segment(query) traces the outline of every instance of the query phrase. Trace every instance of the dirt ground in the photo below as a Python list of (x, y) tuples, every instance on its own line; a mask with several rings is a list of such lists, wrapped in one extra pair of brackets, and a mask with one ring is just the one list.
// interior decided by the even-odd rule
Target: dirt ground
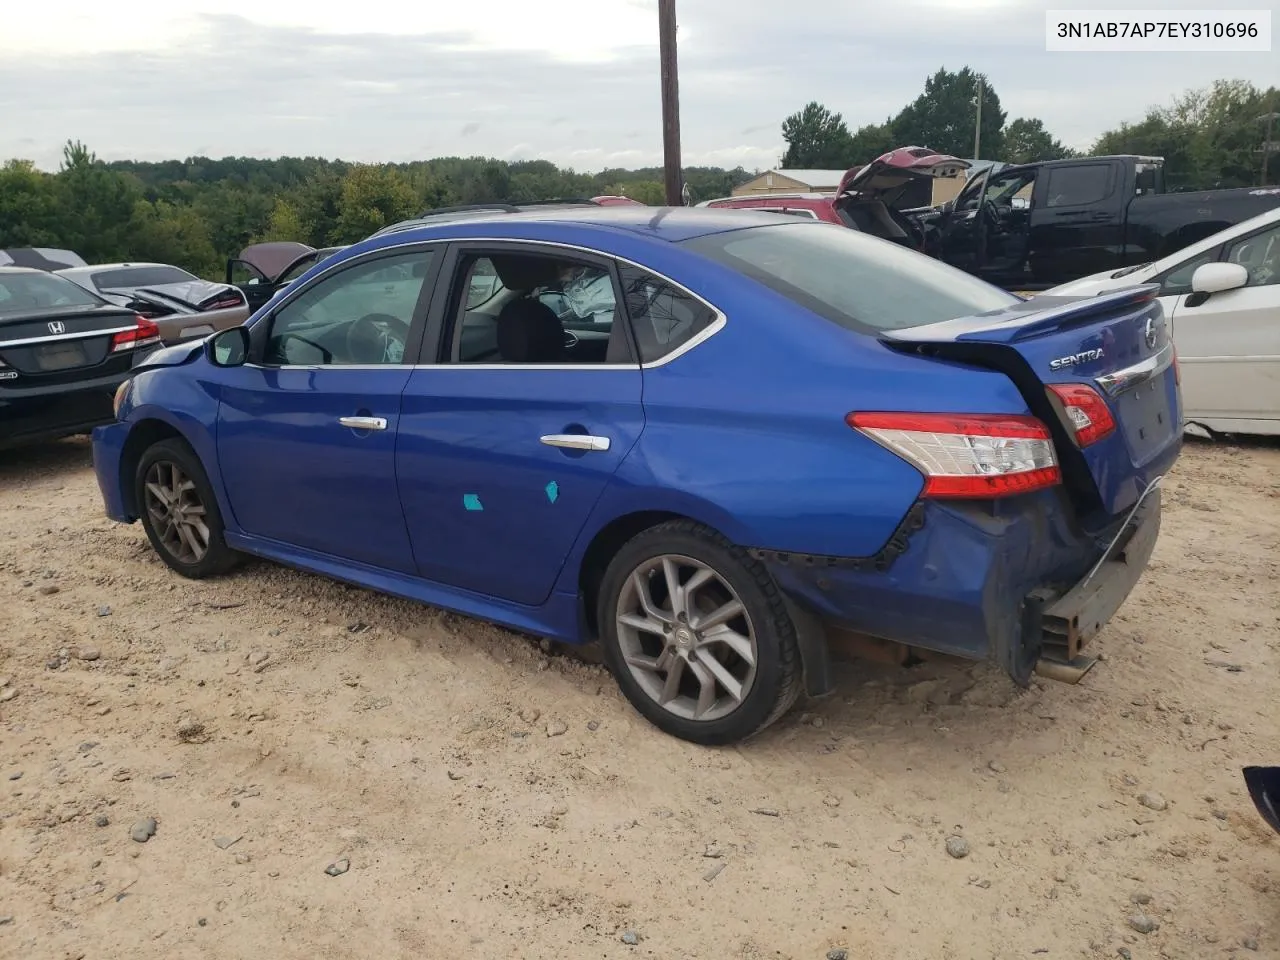
[[(47, 958), (681, 958), (910, 960), (1100, 957), (1280, 957), (1280, 842), (1255, 814), (1238, 773), (1242, 764), (1280, 762), (1280, 447), (1191, 444), (1168, 487), (1165, 526), (1152, 569), (1094, 648), (1106, 657), (1079, 687), (1046, 682), (1022, 694), (986, 667), (937, 663), (908, 670), (844, 663), (839, 695), (798, 710), (752, 744), (716, 751), (667, 739), (633, 713), (603, 669), (542, 652), (536, 643), (487, 625), (259, 562), (221, 581), (188, 584), (160, 565), (140, 530), (105, 520), (83, 439), (2, 455), (0, 478), (0, 958)], [(140, 819), (155, 818), (156, 834), (141, 844), (130, 833)], [(951, 837), (965, 840), (968, 856), (948, 855)]]

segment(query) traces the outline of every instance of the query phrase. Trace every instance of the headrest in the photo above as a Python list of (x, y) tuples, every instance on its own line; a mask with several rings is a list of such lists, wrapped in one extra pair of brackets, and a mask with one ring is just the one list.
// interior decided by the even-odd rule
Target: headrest
[(499, 255), (489, 257), (504, 287), (513, 291), (527, 292), (538, 287), (553, 285), (558, 281), (560, 262), (550, 258), (525, 255)]
[(565, 350), (565, 333), (559, 319), (549, 307), (535, 300), (521, 298), (510, 302), (500, 312), (497, 322), (497, 345), (503, 360), (512, 363), (553, 363), (563, 359)]

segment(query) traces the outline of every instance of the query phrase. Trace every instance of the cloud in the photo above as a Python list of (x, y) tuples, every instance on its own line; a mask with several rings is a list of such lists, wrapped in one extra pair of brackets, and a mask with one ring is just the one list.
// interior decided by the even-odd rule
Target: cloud
[[(582, 170), (662, 163), (655, 0), (476, 0), (471, 4), (393, 7), (388, 0), (364, 0), (353, 32), (349, 9), (288, 0), (265, 5), (239, 0), (198, 0), (205, 14), (171, 14), (172, 3), (159, 0), (115, 0), (106, 14), (96, 5), (97, 35), (81, 22), (58, 33), (68, 18), (39, 20), (37, 4), (21, 8), (0, 40), (0, 157), (23, 156), (56, 168), (64, 139), (81, 139), (104, 158), (169, 159), (195, 155), (316, 155), (360, 161), (405, 161), (457, 154), (546, 159)], [(851, 127), (882, 122), (921, 92), (925, 78), (940, 67), (972, 66), (988, 75), (1010, 116), (1039, 116), (1057, 138), (1086, 148), (1098, 134), (1185, 89), (1228, 77), (1274, 83), (1274, 55), (1049, 55), (1044, 50), (1044, 9), (1077, 6), (1068, 0), (902, 0), (889, 4), (850, 4), (843, 0), (687, 0), (679, 6), (681, 122), (685, 164), (768, 168), (779, 161), (782, 119), (813, 99), (843, 113)]]

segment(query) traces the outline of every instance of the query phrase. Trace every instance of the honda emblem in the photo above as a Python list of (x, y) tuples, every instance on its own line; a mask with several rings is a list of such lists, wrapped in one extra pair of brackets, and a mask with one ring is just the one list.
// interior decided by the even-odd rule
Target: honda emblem
[(65, 324), (60, 321), (54, 321), (47, 324), (50, 333), (56, 335), (61, 334), (65, 332)]

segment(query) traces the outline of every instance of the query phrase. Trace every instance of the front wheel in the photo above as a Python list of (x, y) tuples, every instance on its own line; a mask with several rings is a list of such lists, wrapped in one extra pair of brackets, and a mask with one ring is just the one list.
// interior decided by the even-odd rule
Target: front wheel
[(217, 502), (205, 472), (194, 452), (182, 440), (168, 439), (153, 444), (142, 454), (135, 476), (136, 497), (143, 526), (153, 547), (166, 564), (185, 578), (199, 579), (223, 573), (235, 565), (238, 556), (224, 542), (224, 528)]
[(719, 535), (691, 521), (672, 521), (642, 532), (622, 547), (607, 569), (601, 585), (598, 615), (606, 661), (631, 704), (657, 727), (678, 738), (705, 745), (721, 745), (746, 739), (774, 722), (794, 704), (801, 690), (802, 674), (796, 632), (779, 589), (763, 566)]

